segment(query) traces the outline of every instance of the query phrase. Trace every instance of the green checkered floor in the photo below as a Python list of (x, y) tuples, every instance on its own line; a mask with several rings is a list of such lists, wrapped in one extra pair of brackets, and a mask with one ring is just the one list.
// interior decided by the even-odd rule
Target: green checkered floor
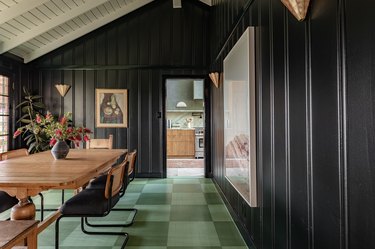
[[(119, 207), (134, 207), (139, 210), (133, 226), (126, 228), (103, 228), (107, 230), (118, 231), (122, 230), (128, 232), (130, 237), (126, 248), (175, 249), (203, 248), (218, 249), (243, 249), (247, 248), (220, 196), (211, 180), (202, 178), (170, 178), (166, 179), (137, 179), (131, 183), (125, 195), (116, 206)], [(123, 238), (114, 236), (102, 235), (94, 236), (81, 233), (79, 218), (63, 218), (60, 223), (60, 248), (95, 248), (100, 249), (120, 248)], [(54, 248), (54, 224), (38, 235), (39, 248), (47, 249)], [(127, 212), (111, 212), (107, 217), (94, 219), (98, 222), (120, 221), (127, 219)], [(51, 191), (45, 194), (45, 198), (49, 207), (54, 207), (61, 197), (60, 191)], [(37, 205), (40, 201), (34, 200)], [(67, 192), (67, 196), (72, 194)]]

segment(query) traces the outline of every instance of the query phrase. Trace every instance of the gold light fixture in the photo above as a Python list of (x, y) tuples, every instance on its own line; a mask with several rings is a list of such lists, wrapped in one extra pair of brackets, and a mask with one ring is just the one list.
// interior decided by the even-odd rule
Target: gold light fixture
[(216, 88), (220, 88), (219, 87), (223, 80), (223, 73), (215, 72), (213, 72), (209, 74), (210, 79), (211, 79), (214, 84)]
[(280, 0), (297, 19), (298, 21), (302, 21), (305, 19), (310, 0)]
[(67, 93), (71, 87), (70, 85), (64, 84), (56, 84), (55, 86), (62, 97), (64, 97)]

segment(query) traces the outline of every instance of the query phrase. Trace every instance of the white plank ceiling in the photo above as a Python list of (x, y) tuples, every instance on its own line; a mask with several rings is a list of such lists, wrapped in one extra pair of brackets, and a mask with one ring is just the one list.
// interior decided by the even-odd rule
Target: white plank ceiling
[[(22, 58), (27, 63), (104, 25), (137, 9), (155, 0), (0, 0), (0, 54), (9, 52)], [(211, 0), (199, 0), (207, 5), (211, 5)]]

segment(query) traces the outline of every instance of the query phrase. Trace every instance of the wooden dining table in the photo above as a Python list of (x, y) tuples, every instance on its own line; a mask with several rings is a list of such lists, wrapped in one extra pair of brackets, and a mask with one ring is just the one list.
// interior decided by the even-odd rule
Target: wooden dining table
[[(119, 158), (127, 153), (127, 149), (71, 149), (66, 159), (55, 160), (49, 151), (33, 154), (28, 156), (9, 159), (0, 162), (0, 190), (7, 192), (10, 196), (14, 196), (20, 201), (12, 208), (11, 215), (11, 219), (15, 220), (26, 219), (34, 219), (36, 210), (34, 204), (29, 201), (29, 196), (34, 196), (43, 191), (54, 189), (78, 189), (88, 183), (89, 180), (97, 176), (111, 167)], [(57, 210), (54, 218), (52, 217), (40, 223), (41, 231), (57, 218), (59, 214)]]

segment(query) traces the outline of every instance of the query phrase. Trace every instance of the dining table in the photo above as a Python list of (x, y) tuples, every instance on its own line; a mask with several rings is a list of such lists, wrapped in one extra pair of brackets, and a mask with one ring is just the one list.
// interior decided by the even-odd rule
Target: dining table
[[(65, 159), (55, 160), (50, 151), (33, 154), (26, 156), (0, 161), (0, 190), (6, 192), (10, 195), (15, 197), (20, 201), (11, 209), (11, 220), (26, 220), (35, 218), (36, 209), (34, 203), (30, 201), (30, 197), (37, 195), (43, 191), (54, 189), (78, 189), (86, 184), (91, 180), (107, 170), (123, 156), (127, 153), (127, 149), (71, 149)], [(57, 211), (39, 224), (39, 232), (46, 228), (50, 224), (60, 216), (58, 209)]]

